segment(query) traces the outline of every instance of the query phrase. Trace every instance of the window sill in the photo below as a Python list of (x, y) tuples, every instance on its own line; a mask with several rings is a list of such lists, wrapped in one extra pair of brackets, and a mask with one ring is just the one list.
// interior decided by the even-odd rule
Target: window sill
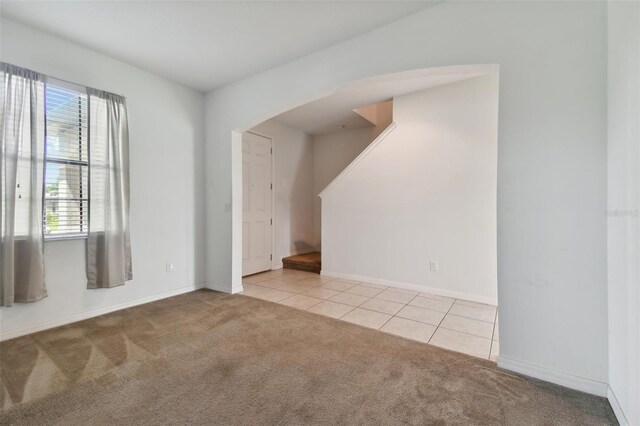
[(60, 241), (77, 240), (85, 240), (89, 237), (85, 234), (68, 234), (64, 235), (46, 236), (44, 238), (45, 243), (50, 242)]

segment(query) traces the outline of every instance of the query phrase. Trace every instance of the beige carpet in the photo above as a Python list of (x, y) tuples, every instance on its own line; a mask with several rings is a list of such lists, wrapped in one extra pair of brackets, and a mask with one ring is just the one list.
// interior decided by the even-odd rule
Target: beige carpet
[(186, 424), (327, 424), (452, 424), (569, 425), (616, 424), (607, 400), (518, 376), (498, 369), (493, 363), (276, 304), (243, 296), (229, 296), (204, 290), (159, 301), (0, 344), (2, 424), (109, 425)]

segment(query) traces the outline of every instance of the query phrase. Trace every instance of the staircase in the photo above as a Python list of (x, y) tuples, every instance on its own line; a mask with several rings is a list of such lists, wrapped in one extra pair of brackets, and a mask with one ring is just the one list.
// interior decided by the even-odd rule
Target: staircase
[(290, 256), (282, 259), (283, 263), (283, 268), (315, 273), (321, 273), (321, 252), (314, 252), (305, 254)]

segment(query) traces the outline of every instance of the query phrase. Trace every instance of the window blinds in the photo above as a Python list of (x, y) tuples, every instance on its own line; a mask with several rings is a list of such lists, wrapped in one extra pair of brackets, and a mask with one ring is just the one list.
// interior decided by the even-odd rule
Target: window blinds
[(88, 233), (89, 209), (89, 182), (88, 178), (89, 160), (89, 112), (87, 94), (53, 84), (47, 84), (45, 108), (46, 138), (44, 192), (44, 237), (83, 236)]

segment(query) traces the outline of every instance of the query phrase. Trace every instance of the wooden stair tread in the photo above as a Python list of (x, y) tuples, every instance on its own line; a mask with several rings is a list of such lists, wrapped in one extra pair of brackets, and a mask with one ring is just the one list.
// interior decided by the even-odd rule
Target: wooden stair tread
[(290, 269), (299, 270), (309, 272), (320, 273), (321, 269), (321, 252), (314, 252), (312, 253), (303, 254), (291, 256), (282, 259), (284, 269)]

